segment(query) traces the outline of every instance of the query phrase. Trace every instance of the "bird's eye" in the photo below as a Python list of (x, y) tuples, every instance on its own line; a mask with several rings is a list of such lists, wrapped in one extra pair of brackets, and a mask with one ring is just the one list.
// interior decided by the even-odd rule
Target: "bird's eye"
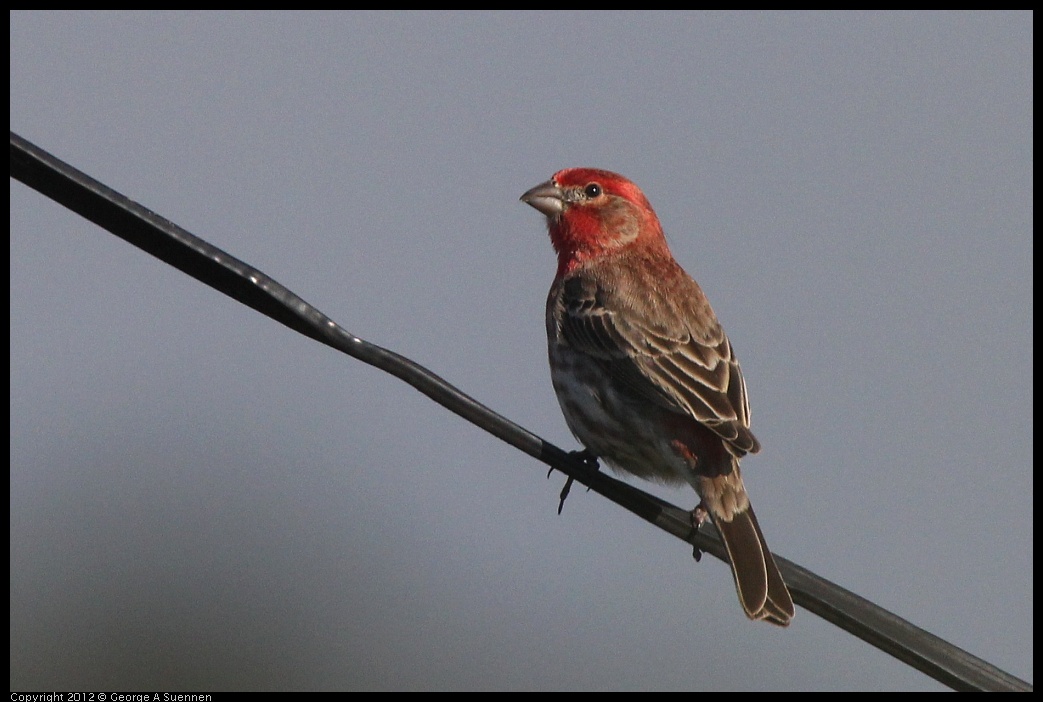
[(602, 194), (603, 190), (599, 184), (595, 183), (589, 183), (584, 189), (584, 194), (588, 199), (592, 199), (596, 198)]

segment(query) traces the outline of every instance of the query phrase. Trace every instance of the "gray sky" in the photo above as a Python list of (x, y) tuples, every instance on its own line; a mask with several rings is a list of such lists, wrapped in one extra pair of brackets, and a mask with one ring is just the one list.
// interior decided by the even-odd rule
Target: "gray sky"
[[(676, 257), (706, 290), (742, 361), (763, 453), (744, 462), (746, 480), (769, 543), (775, 551), (1031, 682), (1033, 675), (1032, 349), (1032, 15), (1027, 13), (779, 14), (391, 14), (11, 13), (11, 130), (276, 278), (356, 334), (413, 358), (488, 405), (565, 449), (577, 448), (561, 417), (547, 371), (543, 307), (555, 263), (541, 217), (517, 197), (565, 166), (608, 167), (638, 182), (660, 215)], [(561, 516), (554, 514), (562, 479), (389, 376), (309, 340), (208, 289), (12, 180), (11, 191), (11, 688), (25, 689), (940, 689), (935, 682), (801, 609), (788, 631), (745, 620), (726, 566), (709, 558), (696, 565), (685, 546), (593, 494), (575, 489)], [(651, 487), (680, 506), (695, 506), (694, 492)]]

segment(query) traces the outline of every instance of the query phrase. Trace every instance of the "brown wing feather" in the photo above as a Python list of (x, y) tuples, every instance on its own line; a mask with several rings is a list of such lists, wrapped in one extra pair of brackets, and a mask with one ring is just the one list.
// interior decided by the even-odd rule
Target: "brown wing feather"
[[(759, 443), (749, 429), (749, 411), (744, 379), (728, 338), (714, 316), (697, 284), (671, 260), (670, 277), (633, 286), (620, 284), (610, 277), (620, 274), (642, 276), (649, 270), (663, 270), (663, 266), (637, 262), (631, 266), (614, 266), (611, 270), (579, 269), (565, 279), (562, 289), (561, 332), (574, 348), (602, 361), (615, 380), (651, 402), (694, 418), (724, 439), (738, 456), (759, 450)], [(618, 291), (632, 289), (651, 291), (652, 299), (628, 300)], [(694, 328), (698, 319), (707, 320), (701, 328)]]

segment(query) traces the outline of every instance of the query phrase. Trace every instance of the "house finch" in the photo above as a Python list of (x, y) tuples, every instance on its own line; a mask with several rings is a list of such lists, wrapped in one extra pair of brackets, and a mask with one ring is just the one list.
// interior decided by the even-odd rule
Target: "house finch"
[(717, 527), (729, 555), (740, 602), (749, 617), (787, 626), (794, 614), (793, 601), (763, 537), (740, 475), (739, 458), (761, 448), (751, 429), (745, 382), (729, 341), (698, 284), (674, 261), (656, 214), (639, 187), (616, 173), (588, 168), (559, 170), (550, 180), (527, 191), (520, 199), (546, 215), (550, 238), (558, 257), (557, 273), (547, 298), (546, 318), (552, 382), (569, 428), (586, 449), (620, 471), (664, 483), (689, 483), (702, 499), (692, 516), (696, 527), (708, 514)]

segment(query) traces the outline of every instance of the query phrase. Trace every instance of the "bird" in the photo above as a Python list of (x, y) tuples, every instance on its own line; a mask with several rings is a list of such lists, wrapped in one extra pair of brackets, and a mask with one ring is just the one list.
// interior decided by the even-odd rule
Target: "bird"
[(558, 266), (546, 303), (546, 323), (552, 384), (569, 429), (585, 448), (581, 455), (601, 458), (615, 471), (662, 483), (693, 486), (701, 501), (691, 514), (696, 529), (708, 516), (716, 526), (728, 554), (739, 600), (747, 617), (786, 627), (795, 615), (791, 594), (765, 541), (741, 476), (739, 459), (762, 448), (750, 428), (750, 410), (744, 378), (730, 342), (699, 285), (673, 257), (656, 213), (639, 187), (617, 172), (585, 167), (563, 169), (519, 198), (544, 215)]

